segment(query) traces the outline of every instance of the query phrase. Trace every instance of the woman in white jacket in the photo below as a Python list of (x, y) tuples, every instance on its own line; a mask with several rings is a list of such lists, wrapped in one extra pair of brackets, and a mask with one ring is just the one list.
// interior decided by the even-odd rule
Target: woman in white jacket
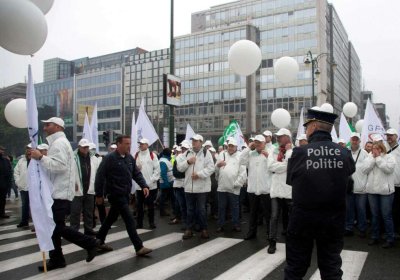
[(217, 191), (218, 195), (218, 227), (217, 232), (222, 232), (224, 229), (226, 209), (229, 201), (232, 218), (233, 230), (237, 232), (241, 232), (239, 217), (239, 196), (241, 187), (243, 186), (247, 178), (246, 166), (240, 164), (240, 152), (237, 151), (237, 144), (236, 140), (230, 140), (229, 142), (227, 151), (224, 151), (219, 154), (216, 165), (216, 178), (218, 182), (218, 187)]
[(370, 245), (374, 245), (378, 244), (380, 233), (380, 218), (382, 217), (384, 223), (386, 234), (386, 241), (382, 248), (390, 248), (394, 246), (394, 229), (392, 215), (392, 207), (394, 196), (394, 170), (396, 162), (394, 157), (386, 152), (386, 148), (382, 142), (374, 142), (372, 150), (365, 162), (365, 171), (368, 175), (366, 190), (368, 194), (368, 199), (370, 206), (372, 217), (372, 231)]

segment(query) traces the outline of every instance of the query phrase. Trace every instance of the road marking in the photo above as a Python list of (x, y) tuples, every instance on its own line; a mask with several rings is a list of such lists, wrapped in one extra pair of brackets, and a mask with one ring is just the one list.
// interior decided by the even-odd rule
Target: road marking
[(224, 238), (217, 238), (204, 244), (200, 245), (169, 258), (127, 275), (118, 279), (147, 279), (151, 274), (151, 279), (166, 279), (216, 254), (241, 242), (241, 239)]
[(286, 257), (285, 250), (285, 244), (281, 243), (277, 243), (277, 251), (273, 254), (268, 254), (267, 249), (268, 248), (264, 248), (231, 268), (214, 279), (222, 280), (229, 279), (229, 280), (234, 279), (236, 280), (241, 279), (253, 280), (260, 279), (264, 278), (275, 269), (284, 262)]

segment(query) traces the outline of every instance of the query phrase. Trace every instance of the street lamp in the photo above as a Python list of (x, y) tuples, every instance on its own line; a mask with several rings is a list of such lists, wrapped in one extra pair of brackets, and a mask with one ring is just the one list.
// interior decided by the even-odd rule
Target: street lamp
[(321, 72), (320, 72), (318, 64), (321, 57), (326, 56), (327, 56), (328, 60), (326, 61), (330, 64), (331, 68), (331, 71), (335, 71), (337, 65), (333, 59), (331, 61), (329, 53), (322, 53), (313, 58), (312, 51), (308, 51), (306, 56), (304, 59), (304, 64), (309, 65), (311, 64), (312, 68), (312, 106), (315, 106), (315, 82), (316, 80), (319, 76)]

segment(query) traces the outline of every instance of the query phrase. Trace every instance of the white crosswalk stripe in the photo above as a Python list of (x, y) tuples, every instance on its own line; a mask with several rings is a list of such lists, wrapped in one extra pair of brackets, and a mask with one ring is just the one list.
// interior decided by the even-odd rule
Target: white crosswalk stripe
[[(234, 238), (218, 237), (207, 241), (201, 240), (182, 241), (182, 233), (173, 232), (160, 235), (158, 231), (142, 229), (137, 230), (139, 234), (147, 233), (144, 245), (154, 250), (150, 257), (141, 259), (142, 266), (138, 267), (135, 264), (135, 252), (124, 226), (116, 228), (117, 232), (108, 234), (106, 242), (118, 242), (117, 249), (113, 251), (99, 255), (90, 263), (85, 262), (86, 251), (73, 244), (63, 245), (63, 252), (68, 258), (67, 268), (52, 270), (45, 275), (46, 279), (72, 279), (78, 277), (88, 277), (88, 279), (106, 278), (133, 279), (148, 279), (150, 274), (152, 279), (165, 279), (187, 274), (192, 270), (209, 262), (217, 261), (226, 253), (232, 252), (236, 254), (246, 246), (242, 239)], [(12, 279), (42, 279), (44, 275), (37, 272), (36, 265), (40, 265), (42, 261), (42, 255), (36, 247), (28, 248), (37, 244), (36, 237), (7, 243), (7, 239), (31, 234), (29, 230), (17, 229), (14, 224), (0, 227), (0, 239), (3, 243), (0, 247), (0, 279), (6, 279), (20, 269), (27, 271)], [(276, 254), (267, 254), (267, 247), (257, 246), (255, 251), (245, 251), (246, 257), (233, 259), (220, 268), (216, 266), (209, 279), (213, 278), (218, 280), (243, 279), (259, 280), (268, 278), (270, 274), (276, 277), (278, 270), (281, 275), (285, 260), (285, 244), (278, 242)], [(343, 263), (342, 267), (344, 280), (354, 280), (359, 279), (368, 255), (367, 252), (343, 250), (342, 255)], [(315, 270), (309, 280), (320, 280), (320, 274), (314, 263)], [(126, 261), (132, 261), (132, 266), (125, 267)], [(124, 263), (124, 270), (120, 272), (121, 263)], [(116, 271), (116, 275), (112, 274), (106, 275), (110, 271)], [(68, 255), (80, 251), (80, 254)], [(12, 232), (1, 233), (7, 230)], [(161, 255), (162, 259), (156, 259)]]

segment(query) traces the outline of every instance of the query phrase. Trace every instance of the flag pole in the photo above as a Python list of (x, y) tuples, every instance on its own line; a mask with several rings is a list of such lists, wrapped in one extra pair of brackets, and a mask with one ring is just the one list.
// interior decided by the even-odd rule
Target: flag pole
[(165, 148), (163, 144), (159, 138), (158, 137), (158, 141), (160, 142), (162, 148), (164, 149)]
[(47, 266), (45, 252), (42, 252), (43, 263), (44, 273), (47, 273)]

